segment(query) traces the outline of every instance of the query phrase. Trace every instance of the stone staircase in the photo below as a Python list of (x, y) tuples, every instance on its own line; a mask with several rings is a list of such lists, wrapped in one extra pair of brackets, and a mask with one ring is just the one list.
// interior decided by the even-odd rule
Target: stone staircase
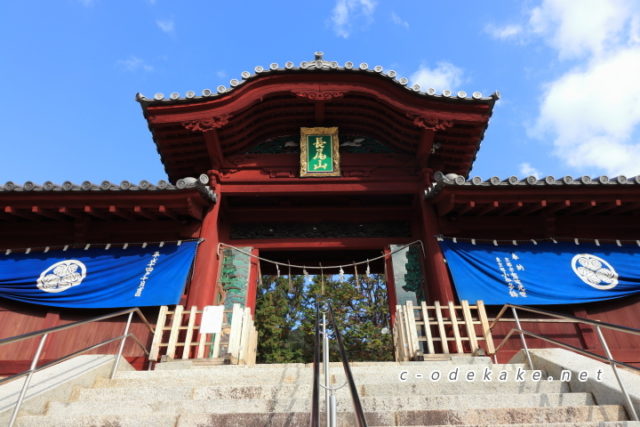
[[(98, 378), (91, 387), (76, 387), (67, 402), (51, 400), (42, 413), (21, 413), (15, 425), (39, 427), (48, 426), (170, 427), (181, 426), (305, 426), (309, 424), (312, 389), (312, 365), (296, 364), (241, 366), (220, 366), (202, 361), (176, 361), (158, 364), (155, 371), (121, 371), (114, 380)], [(570, 392), (568, 383), (546, 379), (534, 382), (523, 364), (494, 365), (487, 357), (453, 356), (444, 359), (421, 362), (373, 362), (353, 363), (352, 369), (369, 426), (408, 425), (540, 426), (631, 426), (639, 423), (629, 422), (624, 408), (618, 405), (597, 405), (591, 393)], [(354, 426), (353, 408), (346, 386), (338, 392), (338, 425)], [(341, 364), (331, 364), (331, 381), (335, 384), (343, 384), (344, 376)], [(436, 369), (441, 375), (438, 381), (433, 380)], [(518, 373), (525, 380), (519, 382)]]

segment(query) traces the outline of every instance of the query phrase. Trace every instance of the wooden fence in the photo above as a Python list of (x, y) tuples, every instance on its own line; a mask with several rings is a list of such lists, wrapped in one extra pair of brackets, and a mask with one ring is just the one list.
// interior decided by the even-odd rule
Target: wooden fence
[(409, 301), (404, 305), (396, 305), (396, 316), (394, 326), (394, 333), (395, 355), (397, 361), (417, 360), (424, 354), (477, 353), (480, 348), (479, 341), (484, 341), (484, 350), (489, 354), (493, 354), (495, 349), (484, 304), (479, 300), (475, 305), (471, 305), (464, 299), (458, 306), (450, 302), (446, 305), (442, 305), (436, 300), (433, 305), (427, 305), (424, 301), (419, 305), (414, 305)]
[(224, 311), (221, 332), (212, 334), (200, 333), (200, 319), (203, 311), (194, 306), (186, 310), (179, 304), (172, 311), (166, 306), (161, 306), (150, 352), (149, 360), (154, 361), (169, 359), (224, 359), (226, 363), (255, 365), (257, 342), (257, 333), (251, 313), (250, 308), (243, 308), (238, 304), (234, 304), (233, 309)]

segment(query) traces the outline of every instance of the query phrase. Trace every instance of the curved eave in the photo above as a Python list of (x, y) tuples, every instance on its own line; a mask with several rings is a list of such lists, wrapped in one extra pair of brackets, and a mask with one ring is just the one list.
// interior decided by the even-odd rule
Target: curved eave
[(162, 180), (154, 185), (145, 180), (135, 185), (127, 181), (117, 184), (107, 181), (97, 184), (86, 181), (79, 185), (68, 182), (58, 185), (47, 181), (41, 185), (28, 181), (21, 185), (8, 182), (0, 186), (0, 222), (23, 221), (70, 221), (84, 219), (103, 221), (173, 220), (188, 219), (200, 221), (210, 205), (216, 203), (216, 196), (208, 185), (208, 178), (205, 176), (198, 179), (192, 178), (180, 179), (175, 186)]
[(355, 68), (349, 63), (339, 67), (337, 63), (330, 63), (311, 68), (303, 68), (305, 62), (299, 67), (294, 67), (292, 63), (288, 63), (283, 67), (272, 63), (268, 69), (260, 66), (255, 67), (255, 73), (244, 71), (239, 78), (230, 80), (229, 86), (219, 85), (215, 90), (203, 89), (198, 96), (195, 91), (187, 91), (183, 96), (177, 92), (172, 92), (168, 97), (161, 93), (156, 93), (151, 99), (140, 93), (136, 93), (136, 100), (142, 105), (144, 110), (147, 106), (168, 105), (195, 104), (229, 96), (247, 83), (265, 76), (285, 74), (289, 75), (315, 73), (345, 73), (357, 75), (373, 75), (388, 81), (410, 93), (427, 99), (448, 102), (466, 102), (475, 103), (479, 102), (493, 105), (500, 95), (497, 91), (488, 96), (483, 96), (481, 92), (475, 91), (470, 96), (464, 91), (453, 92), (449, 90), (444, 90), (438, 94), (432, 87), (423, 91), (419, 84), (409, 85), (409, 80), (405, 77), (397, 77), (397, 73), (393, 70), (384, 71), (382, 66), (376, 66), (371, 69), (365, 64)]
[[(368, 135), (395, 145), (398, 150), (414, 155), (422, 131), (414, 122), (421, 118), (452, 123), (446, 129), (436, 131), (433, 167), (461, 174), (468, 174), (488, 124), (497, 95), (487, 98), (461, 98), (424, 94), (406, 88), (394, 79), (374, 72), (336, 69), (332, 70), (276, 70), (259, 74), (234, 88), (217, 96), (159, 101), (151, 101), (139, 98), (162, 160), (170, 179), (187, 174), (202, 173), (211, 167), (212, 143), (206, 141), (202, 133), (186, 129), (186, 124), (201, 121), (216, 121), (220, 157), (236, 154), (251, 145), (269, 137), (298, 134), (300, 126), (339, 126), (341, 132)], [(322, 104), (322, 118), (318, 119), (318, 104)]]
[(506, 179), (494, 177), (487, 180), (476, 177), (466, 180), (463, 176), (447, 175), (437, 173), (434, 181), (425, 191), (425, 197), (431, 200), (440, 216), (506, 216), (549, 215), (629, 215), (640, 212), (640, 176), (629, 178), (621, 176), (611, 178), (604, 176), (593, 178), (586, 176), (575, 178), (567, 176), (559, 179), (549, 176), (540, 179), (532, 176), (522, 179), (513, 176)]

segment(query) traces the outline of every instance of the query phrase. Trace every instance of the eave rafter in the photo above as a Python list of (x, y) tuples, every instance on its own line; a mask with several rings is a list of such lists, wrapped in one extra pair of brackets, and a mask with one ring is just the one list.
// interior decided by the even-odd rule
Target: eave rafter
[[(423, 96), (375, 74), (331, 72), (330, 71), (260, 75), (237, 87), (229, 93), (210, 99), (184, 100), (175, 103), (143, 102), (143, 109), (169, 176), (173, 179), (181, 174), (201, 173), (205, 170), (195, 170), (205, 164), (211, 169), (225, 168), (225, 159), (266, 138), (288, 134), (296, 135), (300, 126), (338, 126), (342, 132), (356, 132), (385, 142), (404, 152), (416, 155), (422, 167), (432, 167), (429, 160), (432, 156), (436, 164), (461, 173), (468, 173), (492, 111), (494, 99), (463, 100)], [(204, 162), (194, 162), (190, 170), (187, 164), (203, 154)]]
[(123, 194), (108, 192), (89, 193), (75, 192), (65, 194), (58, 192), (54, 196), (42, 193), (0, 194), (0, 221), (76, 221), (88, 219), (95, 221), (125, 221), (169, 219), (176, 220), (183, 218), (202, 219), (202, 212), (210, 202), (204, 199), (198, 190), (174, 194)]
[(331, 75), (324, 73), (317, 75), (309, 82), (310, 75), (267, 76), (247, 83), (227, 97), (195, 104), (155, 105), (146, 107), (145, 112), (150, 125), (205, 120), (211, 120), (213, 110), (218, 117), (236, 114), (247, 109), (260, 102), (267, 97), (282, 94), (312, 93), (319, 91), (317, 78), (330, 76), (333, 81), (323, 82), (321, 90), (326, 93), (343, 93), (364, 95), (375, 99), (396, 111), (402, 111), (408, 114), (419, 116), (428, 110), (433, 118), (448, 121), (453, 113), (458, 121), (471, 123), (486, 122), (492, 107), (486, 103), (461, 105), (453, 102), (440, 102), (423, 100), (404, 92), (402, 89), (370, 77), (362, 76), (358, 79), (346, 78), (337, 74)]
[(614, 191), (604, 188), (575, 187), (571, 189), (528, 188), (524, 187), (494, 189), (488, 192), (486, 188), (446, 188), (435, 196), (432, 200), (440, 216), (524, 216), (536, 215), (571, 216), (577, 215), (582, 216), (631, 214), (640, 212), (640, 193), (634, 185), (624, 188), (619, 188)]

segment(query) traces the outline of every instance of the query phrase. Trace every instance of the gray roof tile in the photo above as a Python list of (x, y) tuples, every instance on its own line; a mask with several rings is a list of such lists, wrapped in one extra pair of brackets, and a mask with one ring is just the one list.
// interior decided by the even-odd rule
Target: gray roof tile
[(75, 184), (69, 181), (59, 184), (55, 184), (50, 181), (47, 181), (40, 185), (36, 184), (31, 181), (27, 181), (20, 185), (14, 183), (9, 181), (2, 185), (0, 183), (0, 194), (11, 192), (92, 192), (120, 192), (124, 191), (128, 192), (143, 191), (177, 191), (194, 188), (201, 192), (206, 198), (213, 202), (216, 202), (216, 196), (212, 189), (208, 186), (209, 179), (206, 174), (202, 174), (198, 178), (188, 177), (182, 178), (177, 181), (175, 185), (163, 180), (158, 181), (156, 184), (143, 180), (136, 184), (125, 180), (118, 184), (108, 181), (103, 181), (98, 184), (89, 181), (85, 181), (80, 184)]
[(540, 187), (545, 186), (550, 187), (605, 186), (621, 186), (640, 185), (640, 175), (628, 178), (622, 175), (615, 177), (600, 176), (593, 178), (588, 176), (576, 177), (566, 176), (559, 178), (548, 176), (541, 178), (530, 176), (523, 178), (519, 178), (514, 176), (504, 179), (495, 176), (485, 180), (477, 176), (467, 179), (461, 175), (453, 174), (445, 174), (439, 171), (434, 174), (434, 182), (424, 191), (427, 198), (434, 196), (445, 187)]
[(464, 91), (453, 92), (449, 90), (443, 90), (438, 96), (435, 89), (431, 88), (424, 90), (417, 83), (408, 87), (409, 80), (405, 77), (397, 77), (396, 71), (392, 70), (384, 71), (383, 67), (379, 65), (371, 67), (366, 63), (362, 63), (357, 66), (349, 60), (341, 67), (338, 62), (325, 60), (322, 52), (316, 52), (314, 60), (301, 62), (299, 67), (295, 66), (293, 62), (286, 62), (283, 67), (276, 63), (272, 63), (268, 67), (258, 66), (254, 67), (255, 75), (247, 71), (242, 72), (239, 79), (231, 79), (228, 87), (220, 84), (216, 90), (204, 89), (199, 96), (193, 91), (188, 91), (182, 98), (178, 92), (172, 92), (168, 97), (161, 93), (156, 93), (153, 97), (149, 98), (140, 93), (136, 94), (136, 100), (144, 105), (173, 104), (213, 98), (227, 94), (248, 81), (263, 75), (283, 73), (313, 71), (333, 71), (377, 74), (405, 88), (408, 91), (417, 93), (425, 97), (435, 99), (454, 99), (473, 102), (483, 101), (488, 102), (494, 102), (501, 96), (497, 91), (487, 97), (483, 96), (481, 92), (475, 90), (470, 96)]

